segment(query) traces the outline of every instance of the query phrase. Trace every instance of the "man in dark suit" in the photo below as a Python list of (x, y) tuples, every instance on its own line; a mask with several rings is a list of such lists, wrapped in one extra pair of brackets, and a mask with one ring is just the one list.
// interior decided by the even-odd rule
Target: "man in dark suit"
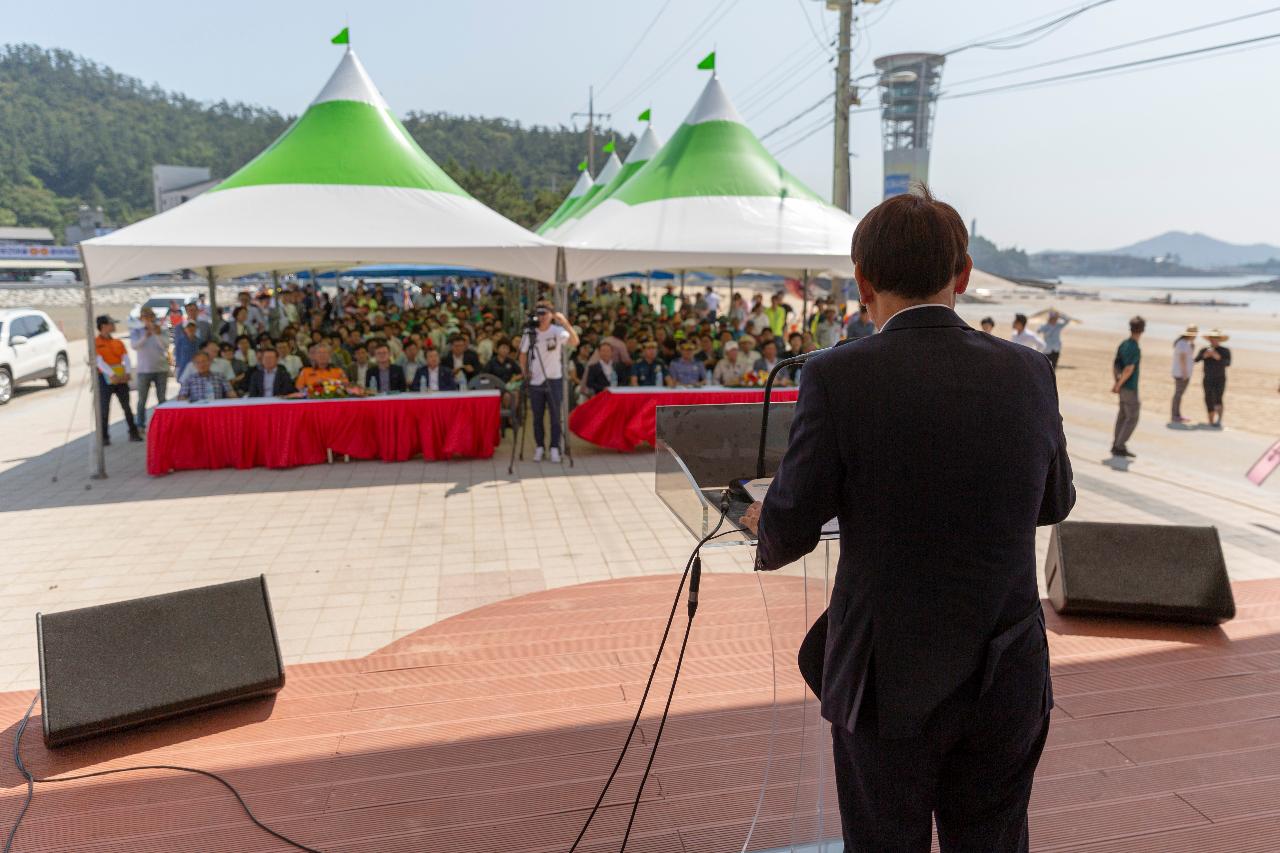
[(249, 372), (246, 382), (248, 397), (284, 397), (296, 392), (294, 382), (285, 368), (278, 363), (278, 354), (274, 348), (267, 346), (258, 351), (258, 365)]
[(1047, 735), (1052, 698), (1046, 637), (1036, 581), (1035, 527), (1063, 521), (1076, 500), (1051, 364), (1041, 352), (971, 329), (952, 309), (972, 270), (964, 224), (955, 210), (925, 193), (894, 196), (866, 215), (856, 228), (852, 253), (859, 292), (879, 332), (808, 360), (786, 453), (763, 503), (750, 508), (743, 523), (759, 532), (757, 568), (772, 571), (813, 550), (824, 522), (836, 515), (841, 531), (840, 561), (828, 609), (820, 695), (823, 715), (831, 724), (846, 851), (929, 851), (932, 818), (936, 820), (941, 850), (1010, 853), (1028, 850), (1027, 809), (1033, 775)]
[(410, 391), (455, 391), (459, 389), (452, 372), (442, 364), (438, 350), (432, 349), (427, 352), (425, 365), (418, 369), (410, 385)]
[(597, 393), (611, 387), (628, 384), (629, 374), (627, 366), (620, 361), (614, 361), (614, 349), (611, 343), (605, 341), (600, 344), (597, 354), (599, 359), (591, 364), (586, 373), (583, 384), (593, 394)]
[(374, 363), (370, 365), (366, 373), (366, 387), (380, 394), (404, 392), (407, 386), (404, 370), (401, 366), (391, 362), (390, 355), (390, 349), (386, 343), (379, 343), (374, 350)]
[(481, 366), (476, 352), (469, 348), (468, 340), (463, 334), (455, 334), (449, 338), (450, 351), (442, 358), (443, 365), (452, 373), (456, 385), (465, 388), (473, 377), (481, 372)]

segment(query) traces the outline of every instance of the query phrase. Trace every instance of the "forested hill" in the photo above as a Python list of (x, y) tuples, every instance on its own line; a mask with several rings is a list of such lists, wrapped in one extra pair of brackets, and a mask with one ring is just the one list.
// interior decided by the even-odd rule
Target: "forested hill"
[[(48, 226), (59, 236), (81, 203), (101, 205), (114, 223), (128, 223), (152, 213), (151, 166), (156, 163), (210, 166), (215, 176), (225, 177), (270, 144), (294, 119), (269, 109), (238, 103), (204, 103), (149, 85), (67, 51), (28, 45), (0, 46), (0, 225)], [(565, 127), (525, 127), (505, 119), (461, 117), (434, 113), (410, 113), (403, 122), (425, 151), (480, 200), (528, 227), (542, 221), (559, 203), (577, 177), (576, 165), (584, 156), (585, 134)], [(620, 157), (634, 143), (634, 137), (618, 137)], [(596, 135), (598, 149), (610, 138), (608, 129)]]

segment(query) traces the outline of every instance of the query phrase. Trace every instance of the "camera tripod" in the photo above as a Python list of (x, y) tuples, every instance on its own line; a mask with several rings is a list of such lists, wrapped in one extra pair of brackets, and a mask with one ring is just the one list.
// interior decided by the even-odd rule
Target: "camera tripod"
[[(528, 348), (529, 356), (527, 364), (528, 368), (521, 382), (513, 412), (516, 422), (508, 474), (513, 475), (518, 452), (519, 461), (524, 461), (524, 444), (527, 433), (529, 395), (533, 365), (536, 359), (542, 369), (545, 382), (555, 381), (547, 376), (538, 345), (538, 329), (536, 319), (531, 316), (526, 323), (522, 333), (522, 339)], [(575, 466), (568, 439), (567, 405), (569, 389), (565, 386), (558, 415), (561, 419), (560, 444), (559, 449), (563, 457), (568, 460), (570, 469)], [(562, 377), (558, 381), (565, 382), (562, 368)], [(562, 365), (566, 358), (562, 356)]]

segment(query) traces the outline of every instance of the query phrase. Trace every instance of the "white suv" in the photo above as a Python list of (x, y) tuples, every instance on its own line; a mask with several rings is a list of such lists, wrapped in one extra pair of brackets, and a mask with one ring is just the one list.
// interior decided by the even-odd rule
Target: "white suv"
[(0, 309), (0, 406), (11, 400), (14, 386), (23, 382), (46, 379), (51, 387), (60, 387), (68, 382), (69, 366), (66, 338), (45, 313), (32, 309)]

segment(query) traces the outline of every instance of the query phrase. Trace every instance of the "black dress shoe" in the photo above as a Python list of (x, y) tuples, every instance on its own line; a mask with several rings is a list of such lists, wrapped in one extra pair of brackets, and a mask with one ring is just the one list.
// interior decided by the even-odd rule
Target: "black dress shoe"
[(1133, 453), (1127, 450), (1127, 448), (1121, 448), (1120, 455), (1126, 458), (1136, 458), (1136, 454)]
[(135, 430), (129, 434), (129, 440), (132, 442), (140, 442), (145, 441), (143, 437), (140, 433)]

